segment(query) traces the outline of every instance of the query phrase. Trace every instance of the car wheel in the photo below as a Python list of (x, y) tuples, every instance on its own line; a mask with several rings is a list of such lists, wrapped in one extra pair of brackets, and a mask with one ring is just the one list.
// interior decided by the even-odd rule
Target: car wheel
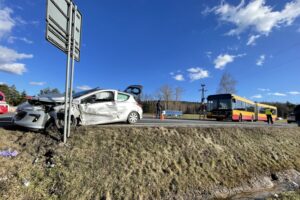
[(50, 119), (50, 121), (49, 119), (45, 125), (44, 132), (46, 134), (56, 133), (60, 132), (60, 131), (56, 124), (54, 119)]
[[(72, 116), (71, 119), (70, 126), (72, 127), (76, 127), (78, 123), (77, 119)], [(64, 118), (59, 118), (58, 121), (58, 123), (61, 129), (62, 128), (64, 127)]]
[(130, 124), (135, 124), (139, 119), (139, 114), (136, 112), (132, 112), (128, 115), (127, 122)]

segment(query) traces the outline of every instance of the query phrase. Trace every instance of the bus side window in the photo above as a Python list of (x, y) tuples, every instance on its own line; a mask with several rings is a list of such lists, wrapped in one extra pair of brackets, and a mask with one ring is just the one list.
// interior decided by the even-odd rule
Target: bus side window
[(235, 109), (236, 107), (236, 99), (232, 99), (232, 109)]
[(254, 109), (254, 105), (250, 104), (247, 104), (247, 111), (252, 112), (254, 112), (255, 108)]
[(240, 111), (245, 110), (245, 103), (241, 101), (237, 100), (236, 107), (237, 110), (242, 110)]
[(259, 107), (259, 113), (261, 114), (265, 114), (265, 109), (261, 107)]

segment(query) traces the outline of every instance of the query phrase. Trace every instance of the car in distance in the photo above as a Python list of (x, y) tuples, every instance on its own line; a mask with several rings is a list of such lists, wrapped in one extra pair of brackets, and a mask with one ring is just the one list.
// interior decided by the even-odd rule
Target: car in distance
[[(138, 98), (142, 90), (142, 86), (134, 85), (136, 86), (130, 86), (123, 92), (117, 90), (103, 89), (97, 88), (77, 93), (73, 95), (73, 101), (71, 109), (71, 126), (82, 125), (91, 125), (112, 123), (119, 122), (126, 122), (130, 124), (133, 124), (143, 117), (143, 111), (138, 101)], [(17, 109), (17, 113), (13, 119), (14, 124), (31, 129), (47, 129), (54, 126), (61, 130), (64, 124), (64, 96), (42, 96), (40, 97), (34, 97), (21, 105)]]
[(300, 127), (300, 105), (297, 105), (294, 110), (295, 117), (295, 121), (296, 121), (299, 127)]
[(8, 112), (9, 107), (7, 103), (6, 102), (4, 92), (3, 94), (0, 90), (0, 114), (4, 114)]
[(291, 112), (287, 117), (287, 123), (291, 124), (289, 123), (295, 123), (296, 121), (294, 112)]

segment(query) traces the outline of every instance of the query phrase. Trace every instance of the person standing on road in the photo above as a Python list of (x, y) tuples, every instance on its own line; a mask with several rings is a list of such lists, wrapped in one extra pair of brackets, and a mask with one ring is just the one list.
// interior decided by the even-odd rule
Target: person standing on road
[(161, 115), (162, 110), (162, 106), (160, 102), (160, 100), (158, 100), (156, 104), (156, 118), (158, 118), (159, 119)]
[(273, 124), (272, 113), (271, 109), (270, 108), (266, 108), (265, 112), (267, 119), (267, 123), (270, 124), (270, 123)]

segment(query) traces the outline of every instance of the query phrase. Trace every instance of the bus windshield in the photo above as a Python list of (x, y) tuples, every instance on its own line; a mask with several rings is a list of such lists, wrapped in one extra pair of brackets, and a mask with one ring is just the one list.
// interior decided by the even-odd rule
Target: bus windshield
[(217, 110), (228, 110), (232, 109), (232, 100), (230, 99), (212, 99), (208, 100), (208, 111)]

